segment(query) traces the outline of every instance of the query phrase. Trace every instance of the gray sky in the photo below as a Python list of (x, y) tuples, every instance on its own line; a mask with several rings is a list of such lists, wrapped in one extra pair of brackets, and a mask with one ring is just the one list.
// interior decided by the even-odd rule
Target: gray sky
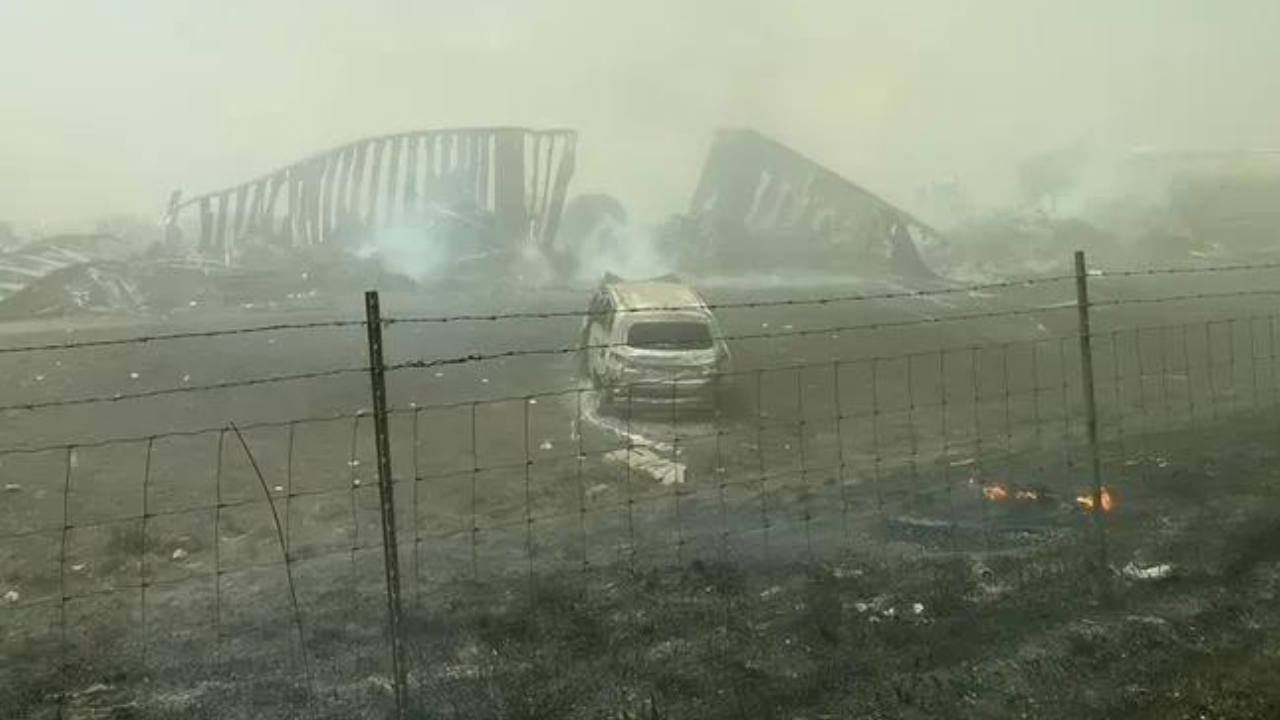
[(477, 124), (562, 125), (582, 131), (576, 191), (609, 190), (650, 220), (684, 208), (713, 127), (724, 124), (751, 125), (778, 137), (888, 197), (908, 201), (920, 183), (952, 175), (961, 179), (982, 202), (999, 202), (1012, 196), (1014, 163), (1029, 153), (1081, 138), (1118, 145), (1206, 148), (1280, 147), (1280, 82), (1276, 78), (1280, 1), (1258, 0), (451, 0), (0, 0), (0, 219), (57, 230), (112, 212), (158, 214), (171, 188), (197, 192), (244, 179), (342, 141), (387, 131)]

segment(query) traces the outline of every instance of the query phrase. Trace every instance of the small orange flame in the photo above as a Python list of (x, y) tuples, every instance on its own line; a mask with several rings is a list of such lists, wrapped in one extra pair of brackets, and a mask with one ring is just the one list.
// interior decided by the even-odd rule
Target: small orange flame
[(1039, 499), (1039, 493), (1035, 490), (1023, 488), (1016, 488), (1011, 491), (1005, 485), (998, 483), (982, 485), (981, 491), (984, 498), (993, 501), (1001, 501), (1010, 499), (1024, 501), (1033, 501)]
[(996, 484), (983, 486), (982, 491), (983, 496), (990, 500), (1002, 500), (1008, 497), (1009, 493), (1002, 485)]
[[(1102, 487), (1100, 491), (1101, 509), (1105, 512), (1111, 512), (1115, 506), (1115, 500), (1108, 488)], [(1079, 508), (1086, 511), (1094, 510), (1095, 500), (1092, 493), (1090, 494), (1077, 496), (1076, 501)]]

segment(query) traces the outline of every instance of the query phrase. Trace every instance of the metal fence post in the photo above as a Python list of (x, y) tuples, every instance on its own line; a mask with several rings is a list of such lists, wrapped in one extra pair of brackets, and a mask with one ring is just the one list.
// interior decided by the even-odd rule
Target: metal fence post
[(401, 720), (408, 718), (408, 699), (407, 672), (403, 640), (403, 620), (401, 598), (401, 587), (393, 485), (391, 467), (382, 336), (378, 291), (366, 291), (365, 297), (371, 385), (375, 424), (377, 466), (391, 645), (397, 717)]
[(1098, 425), (1090, 323), (1087, 271), (1084, 251), (1075, 251), (1075, 265), (1083, 400), (1086, 417), (1087, 438), (1093, 487), (1092, 504), (1089, 511), (1093, 514), (1097, 537), (1099, 589), (1106, 595), (1108, 585), (1106, 576), (1108, 571), (1107, 546), (1104, 520), (1103, 489), (1098, 433)]

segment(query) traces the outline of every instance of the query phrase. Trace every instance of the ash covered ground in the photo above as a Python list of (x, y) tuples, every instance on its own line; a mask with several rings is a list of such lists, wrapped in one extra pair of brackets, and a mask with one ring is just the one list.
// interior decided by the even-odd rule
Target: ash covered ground
[[(1266, 677), (1276, 649), (1268, 642), (1276, 569), (1270, 521), (1277, 364), (1270, 308), (1256, 297), (1099, 307), (1094, 315), (1106, 483), (1117, 504), (1106, 516), (1108, 569), (1100, 570), (1092, 516), (1079, 507), (1091, 484), (1084, 449), (1072, 284), (1052, 281), (1027, 287), (817, 305), (719, 310), (736, 359), (734, 402), (718, 413), (603, 413), (569, 351), (392, 372), (389, 382), (401, 549), (409, 611), (412, 697), (427, 717), (589, 717), (618, 712), (678, 717), (802, 716), (1270, 717), (1276, 709)], [(176, 431), (368, 412), (368, 376), (360, 372), (314, 380), (80, 405), (5, 410), (12, 446), (52, 449), (3, 458), (6, 706), (14, 717), (73, 716), (289, 716), (300, 705), (339, 717), (387, 708), (388, 656), (371, 419), (366, 416), (245, 430), (246, 450), (227, 432), (145, 439)], [(17, 405), (364, 365), (364, 328), (346, 327), (99, 348), (89, 359), (58, 352), (0, 356)], [(559, 317), (502, 322), (392, 323), (387, 332), (388, 363), (575, 346), (579, 320)], [(320, 314), (204, 312), (192, 317), (28, 323), (5, 328), (7, 347), (239, 326), (316, 319)], [(385, 295), (389, 318), (578, 309), (584, 293), (566, 290), (508, 297)], [(1273, 273), (1218, 279), (1096, 278), (1095, 302), (1266, 289)], [(711, 304), (831, 296), (837, 287), (706, 283)], [(280, 512), (298, 606), (293, 605), (271, 506)], [(876, 295), (904, 288), (865, 282), (841, 285)], [(139, 438), (93, 448), (92, 440)]]

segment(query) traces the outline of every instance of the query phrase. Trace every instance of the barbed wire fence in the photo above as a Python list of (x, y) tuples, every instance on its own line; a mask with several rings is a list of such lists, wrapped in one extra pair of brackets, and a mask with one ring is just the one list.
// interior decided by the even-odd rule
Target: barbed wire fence
[[(518, 579), (541, 598), (548, 578), (594, 597), (609, 595), (617, 569), (835, 563), (874, 556), (890, 586), (922, 587), (911, 574), (931, 557), (969, 557), (1013, 587), (1029, 587), (1056, 573), (1112, 584), (1114, 567), (1081, 549), (1104, 543), (1112, 558), (1135, 558), (1172, 512), (1161, 499), (1180, 433), (1205, 431), (1228, 418), (1273, 412), (1280, 401), (1274, 314), (1095, 330), (1085, 335), (1070, 326), (1073, 312), (1280, 295), (1270, 288), (1079, 300), (1071, 281), (1107, 285), (1136, 277), (1190, 274), (1183, 269), (1090, 273), (918, 291), (722, 303), (709, 306), (723, 314), (856, 307), (870, 301), (930, 300), (1022, 288), (1062, 292), (1061, 303), (750, 331), (744, 324), (716, 339), (738, 345), (822, 341), (824, 353), (805, 347), (780, 361), (716, 372), (727, 400), (708, 410), (683, 407), (676, 378), (626, 385), (610, 404), (580, 376), (563, 388), (402, 405), (327, 415), (0, 448), (7, 500), (0, 522), (6, 625), (3, 653), (10, 687), (27, 688), (27, 704), (71, 708), (110, 678), (140, 679), (143, 696), (167, 697), (196, 678), (288, 679), (299, 693), (386, 677), (402, 717), (411, 702), (460, 701), (446, 686), (480, 682), (448, 643), (388, 621), (388, 596), (404, 591), (414, 619), (455, 612), (479, 588)], [(369, 364), (123, 393), (5, 401), (5, 416), (368, 376)], [(1066, 329), (1029, 339), (960, 343), (905, 352), (862, 347), (858, 339), (888, 332), (1052, 316)], [(335, 320), (0, 348), (0, 356), (77, 352), (249, 335), (369, 328), (367, 320)], [(570, 343), (378, 362), (395, 388), (450, 368), (496, 366), (523, 358), (570, 359), (597, 346)], [(592, 319), (588, 311), (373, 318), (378, 328), (425, 327), (433, 325)], [(1079, 344), (1087, 337), (1100, 436), (1090, 443)], [(933, 563), (929, 607), (950, 591), (952, 566)], [(717, 610), (690, 603), (724, 629), (733, 623), (730, 600), (718, 596)], [(392, 670), (399, 642), (409, 644), (409, 678)], [(405, 572), (388, 582), (384, 561), (403, 556)], [(1271, 266), (1223, 266), (1201, 273), (1251, 273)], [(379, 459), (390, 459), (390, 475), (379, 483)], [(403, 529), (397, 541), (382, 533), (389, 523)], [(1010, 559), (1033, 550), (1041, 563)]]

